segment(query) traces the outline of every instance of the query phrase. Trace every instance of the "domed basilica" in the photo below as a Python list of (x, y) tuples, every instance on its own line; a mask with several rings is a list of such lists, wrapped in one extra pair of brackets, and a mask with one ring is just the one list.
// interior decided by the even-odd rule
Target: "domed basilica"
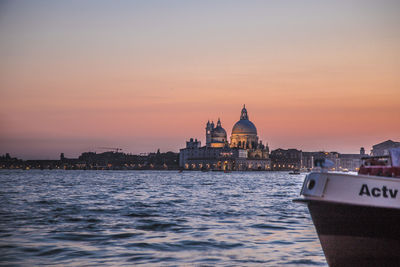
[(257, 128), (249, 119), (247, 108), (243, 106), (239, 120), (233, 126), (229, 144), (227, 134), (221, 123), (219, 118), (216, 125), (212, 122), (208, 121), (206, 125), (206, 146), (201, 147), (201, 142), (196, 139), (191, 138), (187, 143), (185, 148), (180, 150), (180, 166), (185, 169), (218, 170), (267, 170), (270, 168), (269, 149), (267, 145), (262, 144), (257, 135)]

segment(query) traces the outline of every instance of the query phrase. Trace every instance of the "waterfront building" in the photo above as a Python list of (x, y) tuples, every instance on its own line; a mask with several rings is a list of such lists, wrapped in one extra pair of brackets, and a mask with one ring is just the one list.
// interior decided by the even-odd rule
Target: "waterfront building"
[(268, 145), (264, 145), (258, 138), (256, 126), (249, 119), (246, 107), (244, 106), (241, 112), (240, 119), (233, 127), (229, 143), (225, 129), (222, 126), (221, 120), (219, 118), (215, 127), (214, 122), (207, 121), (205, 129), (206, 131), (206, 142), (205, 146), (201, 146), (201, 142), (192, 138), (186, 143), (186, 147), (180, 150), (180, 159), (179, 163), (180, 167), (185, 169), (202, 170), (270, 170), (269, 150)]
[(358, 171), (361, 165), (361, 158), (366, 156), (364, 155), (366, 154), (359, 153), (361, 154), (339, 154), (339, 160), (340, 164), (338, 169), (336, 170), (342, 171), (340, 170)]
[(352, 171), (358, 171), (361, 164), (361, 158), (365, 155), (365, 151), (362, 147), (360, 150), (360, 154), (344, 154), (336, 152), (327, 152), (323, 151), (315, 152), (302, 152), (302, 169), (310, 169), (314, 168), (314, 161), (317, 159), (326, 159), (330, 160), (333, 164), (330, 170), (341, 171), (347, 170)]
[(320, 151), (316, 152), (302, 152), (302, 168), (305, 169), (310, 169), (314, 168), (314, 164), (315, 160), (323, 159), (327, 159), (331, 161), (333, 164), (332, 169), (339, 169), (340, 165), (339, 154), (338, 152), (331, 152)]
[(390, 149), (400, 147), (400, 142), (395, 142), (391, 140), (388, 140), (375, 145), (374, 144), (371, 151), (371, 155), (374, 156), (380, 156), (389, 155), (389, 151)]
[(344, 154), (336, 152), (327, 152), (323, 151), (313, 152), (305, 152), (300, 150), (294, 149), (280, 149), (272, 150), (270, 155), (271, 161), (271, 168), (278, 171), (282, 170), (305, 169), (311, 170), (315, 167), (314, 164), (315, 160), (322, 159), (326, 159), (330, 160), (333, 164), (330, 170), (341, 171), (347, 170), (352, 171), (357, 171), (361, 164), (361, 159), (365, 154), (363, 149), (360, 149), (360, 154)]
[(273, 170), (289, 170), (300, 169), (302, 166), (302, 152), (301, 150), (293, 149), (287, 149), (287, 150), (278, 148), (280, 149), (273, 150), (270, 155), (271, 161), (271, 166)]

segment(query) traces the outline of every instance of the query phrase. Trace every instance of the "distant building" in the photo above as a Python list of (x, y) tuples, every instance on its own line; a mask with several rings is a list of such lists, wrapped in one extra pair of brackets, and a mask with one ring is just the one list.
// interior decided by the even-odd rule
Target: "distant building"
[(361, 165), (361, 158), (366, 156), (366, 155), (361, 153), (359, 154), (339, 154), (339, 167), (335, 170), (341, 170), (358, 171), (358, 170)]
[(389, 155), (389, 151), (390, 149), (400, 147), (400, 142), (395, 142), (391, 140), (388, 140), (381, 143), (372, 146), (371, 155), (374, 156), (378, 156)]
[(336, 152), (323, 152), (325, 151), (317, 152), (303, 152), (303, 167), (309, 169), (315, 168), (314, 161), (317, 159), (328, 159), (333, 163), (332, 170), (341, 171), (347, 170), (350, 171), (357, 171), (361, 164), (361, 157), (366, 156), (362, 153), (362, 149), (360, 149), (360, 154), (344, 154)]
[(244, 106), (241, 112), (240, 120), (232, 127), (231, 142), (229, 143), (227, 138), (227, 134), (221, 123), (219, 118), (216, 125), (208, 121), (206, 125), (206, 144), (202, 147), (200, 141), (192, 138), (186, 143), (186, 147), (180, 150), (180, 157), (179, 164), (181, 168), (196, 170), (204, 169), (219, 170), (270, 170), (269, 148), (260, 141), (257, 134), (257, 130), (254, 124), (249, 120), (247, 110)]
[(301, 150), (293, 149), (278, 149), (271, 151), (270, 157), (271, 159), (271, 168), (274, 170), (283, 170), (300, 169), (302, 166), (302, 152)]
[(6, 155), (1, 155), (0, 158), (0, 169), (18, 169), (23, 168), (23, 160), (17, 158), (11, 157), (9, 153), (4, 154)]
[(157, 153), (151, 153), (144, 155), (135, 155), (118, 152), (110, 151), (102, 153), (90, 152), (85, 152), (80, 155), (79, 158), (66, 158), (62, 152), (59, 160), (22, 160), (10, 157), (8, 153), (4, 156), (0, 156), (0, 169), (23, 169), (27, 170), (32, 169), (54, 169), (77, 170), (168, 170), (176, 170), (180, 167), (178, 166), (179, 158), (179, 154), (171, 151), (162, 154), (158, 149)]

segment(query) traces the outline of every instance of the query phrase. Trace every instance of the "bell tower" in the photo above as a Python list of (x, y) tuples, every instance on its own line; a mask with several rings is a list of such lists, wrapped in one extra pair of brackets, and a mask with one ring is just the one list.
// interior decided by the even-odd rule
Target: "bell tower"
[(211, 145), (211, 135), (213, 128), (213, 123), (211, 123), (208, 121), (206, 125), (206, 147), (210, 147)]

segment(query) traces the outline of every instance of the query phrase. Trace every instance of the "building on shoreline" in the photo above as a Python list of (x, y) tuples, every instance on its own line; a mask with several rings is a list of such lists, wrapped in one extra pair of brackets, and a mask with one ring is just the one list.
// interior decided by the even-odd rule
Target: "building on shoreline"
[(84, 152), (77, 158), (66, 158), (62, 152), (59, 160), (20, 160), (16, 158), (11, 158), (9, 154), (0, 157), (0, 169), (22, 169), (26, 170), (33, 169), (46, 169), (55, 170), (59, 169), (70, 170), (177, 170), (178, 168), (179, 154), (171, 151), (162, 154), (158, 149), (157, 153), (149, 153), (145, 155), (135, 155), (119, 152), (109, 151), (101, 153), (91, 152)]
[(217, 124), (208, 121), (206, 125), (206, 142), (205, 146), (201, 146), (201, 142), (192, 138), (186, 143), (186, 147), (180, 150), (180, 155), (179, 166), (184, 169), (193, 170), (270, 170), (269, 148), (260, 141), (257, 134), (257, 130), (255, 126), (249, 119), (246, 107), (244, 106), (241, 112), (240, 119), (233, 127), (229, 143), (228, 141), (227, 134), (223, 127), (220, 119), (218, 119)]
[(279, 148), (280, 149), (272, 150), (270, 155), (271, 161), (271, 166), (272, 170), (290, 170), (299, 169), (303, 167), (303, 163), (302, 152), (301, 150), (293, 149), (287, 149), (287, 150)]
[(361, 158), (365, 156), (365, 152), (364, 148), (360, 148), (360, 154), (344, 154), (336, 152), (327, 152), (323, 151), (313, 152), (305, 152), (300, 150), (294, 149), (280, 149), (272, 150), (270, 155), (271, 161), (271, 168), (278, 171), (300, 169), (305, 169), (310, 170), (314, 168), (314, 161), (318, 159), (328, 159), (333, 163), (332, 170), (337, 171), (357, 171), (361, 164)]
[(400, 142), (395, 142), (391, 140), (388, 140), (375, 145), (374, 144), (371, 151), (371, 155), (374, 156), (380, 156), (389, 155), (389, 151), (390, 149), (400, 147)]

